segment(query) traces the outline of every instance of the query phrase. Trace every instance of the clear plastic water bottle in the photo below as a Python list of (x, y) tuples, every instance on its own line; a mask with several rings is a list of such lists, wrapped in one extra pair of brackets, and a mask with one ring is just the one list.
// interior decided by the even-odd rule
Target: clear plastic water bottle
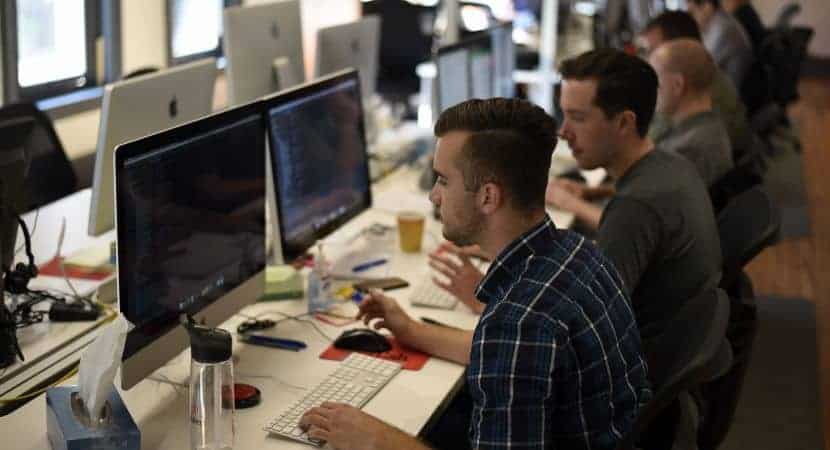
[(333, 299), (331, 284), (331, 276), (327, 261), (325, 259), (323, 252), (322, 244), (318, 244), (318, 253), (315, 259), (314, 265), (308, 277), (308, 297), (309, 313), (313, 313), (326, 310), (331, 306)]
[(195, 324), (191, 321), (185, 325), (191, 337), (191, 367), (189, 387), (189, 410), (191, 427), (191, 450), (229, 450), (233, 448), (234, 440), (234, 388), (231, 335), (227, 331)]

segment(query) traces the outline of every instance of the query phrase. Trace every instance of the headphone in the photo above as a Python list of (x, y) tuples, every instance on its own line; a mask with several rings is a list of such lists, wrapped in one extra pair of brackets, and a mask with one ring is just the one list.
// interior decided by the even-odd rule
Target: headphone
[(18, 215), (17, 220), (23, 232), (24, 237), (25, 249), (28, 260), (28, 264), (19, 261), (12, 270), (6, 270), (5, 275), (5, 290), (12, 294), (22, 294), (28, 292), (28, 284), (30, 280), (38, 275), (38, 269), (34, 262), (34, 256), (32, 250), (30, 233), (24, 221)]

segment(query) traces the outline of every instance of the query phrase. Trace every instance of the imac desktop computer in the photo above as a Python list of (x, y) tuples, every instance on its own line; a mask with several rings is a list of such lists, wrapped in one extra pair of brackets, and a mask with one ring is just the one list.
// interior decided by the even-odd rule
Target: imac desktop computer
[(166, 70), (106, 85), (103, 97), (94, 171), (88, 230), (89, 235), (98, 236), (112, 229), (115, 223), (114, 211), (113, 154), (117, 145), (185, 123), (210, 114), (216, 74), (216, 60), (211, 57)]
[(318, 31), (314, 74), (317, 78), (348, 68), (358, 69), (361, 82), (361, 91), (364, 99), (370, 99), (375, 93), (378, 70), (378, 60), (380, 41), (380, 31), (381, 23), (378, 16), (366, 16), (355, 22), (323, 28)]
[(438, 113), (456, 104), (472, 98), (509, 97), (515, 96), (515, 89), (513, 81), (513, 73), (515, 66), (515, 53), (512, 37), (512, 23), (507, 22), (473, 35), (458, 43), (440, 48), (436, 51), (435, 62), (437, 73), (437, 92)]
[(189, 314), (209, 326), (217, 326), (246, 305), (261, 297), (264, 288), (265, 258), (265, 203), (266, 199), (265, 126), (258, 102), (217, 114), (119, 146), (115, 154), (116, 209), (117, 213), (118, 294), (120, 311), (134, 327), (128, 334), (123, 355), (121, 381), (123, 389), (129, 389), (189, 346), (189, 338), (179, 319), (182, 314)]
[(300, 256), (318, 240), (323, 238), (371, 206), (371, 192), (363, 114), (358, 73), (353, 70), (346, 70), (263, 100), (263, 110), (267, 114), (270, 164), (275, 198), (268, 204), (276, 204), (271, 221), (279, 231), (274, 234), (274, 253), (286, 263)]
[(303, 83), (305, 79), (300, 8), (299, 0), (282, 0), (255, 6), (241, 6), (226, 8), (224, 12), (224, 33), (223, 46), (227, 65), (228, 105), (239, 105), (290, 87)]

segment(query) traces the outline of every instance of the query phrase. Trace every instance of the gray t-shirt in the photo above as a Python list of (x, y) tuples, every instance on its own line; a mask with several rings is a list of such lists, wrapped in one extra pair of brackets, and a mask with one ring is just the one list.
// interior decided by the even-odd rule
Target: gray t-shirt
[(686, 159), (668, 152), (656, 150), (649, 153), (634, 164), (617, 183), (617, 192), (603, 212), (598, 233), (598, 245), (614, 263), (631, 298), (643, 341), (659, 337), (668, 322), (686, 302), (707, 287), (714, 286), (719, 282), (722, 263), (721, 249), (714, 215), (707, 191), (695, 168)]
[(731, 146), (728, 134), (719, 115), (711, 110), (692, 115), (671, 126), (663, 136), (655, 142), (659, 149), (680, 154), (693, 163), (708, 188), (723, 177), (734, 165)]
[[(747, 120), (746, 109), (738, 95), (737, 90), (731, 80), (720, 70), (716, 71), (711, 90), (713, 108), (721, 118), (728, 134), (732, 150), (733, 160), (737, 160), (743, 155), (752, 151), (755, 142)], [(649, 129), (648, 136), (658, 143), (670, 129), (671, 125), (670, 120), (662, 114), (656, 112)]]
[(746, 33), (738, 21), (722, 9), (718, 9), (707, 24), (701, 30), (704, 46), (708, 50), (717, 66), (723, 70), (731, 79), (739, 89), (754, 60), (753, 49)]

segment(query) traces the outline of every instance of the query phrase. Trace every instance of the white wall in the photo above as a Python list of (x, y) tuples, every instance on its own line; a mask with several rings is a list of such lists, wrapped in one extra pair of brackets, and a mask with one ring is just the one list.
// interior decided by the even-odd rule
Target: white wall
[[(799, 3), (802, 8), (801, 13), (796, 17), (795, 24), (811, 26), (815, 33), (810, 45), (809, 52), (812, 56), (823, 58), (830, 58), (830, 0), (798, 0), (794, 3)], [(793, 1), (771, 0), (753, 0), (753, 4), (761, 16), (765, 24), (769, 25), (773, 23), (783, 5), (791, 3)]]

